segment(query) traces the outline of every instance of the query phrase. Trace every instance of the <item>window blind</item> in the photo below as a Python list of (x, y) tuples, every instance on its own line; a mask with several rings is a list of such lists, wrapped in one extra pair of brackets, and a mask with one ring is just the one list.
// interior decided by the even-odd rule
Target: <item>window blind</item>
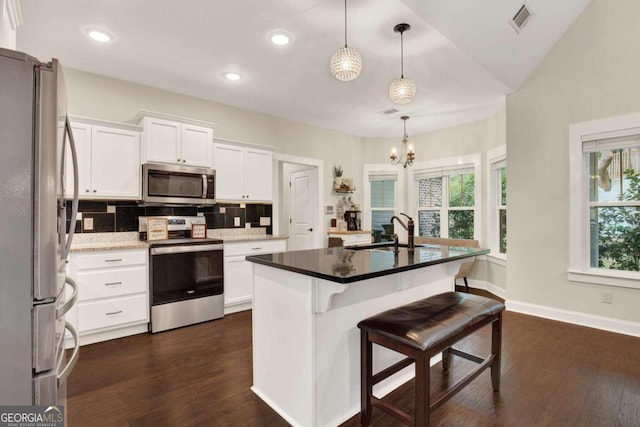
[(640, 147), (640, 134), (636, 134), (632, 135), (622, 136), (603, 139), (583, 140), (582, 144), (583, 152), (594, 152), (604, 150), (622, 149), (634, 147)]
[(417, 181), (423, 179), (434, 178), (446, 176), (465, 174), (471, 174), (475, 173), (475, 169), (473, 165), (464, 164), (462, 165), (455, 165), (449, 166), (442, 168), (437, 168), (425, 170), (416, 171), (414, 174), (414, 180)]
[(373, 172), (369, 174), (369, 181), (380, 181), (389, 180), (393, 181), (397, 180), (398, 177), (397, 172), (393, 172), (389, 171), (390, 172)]

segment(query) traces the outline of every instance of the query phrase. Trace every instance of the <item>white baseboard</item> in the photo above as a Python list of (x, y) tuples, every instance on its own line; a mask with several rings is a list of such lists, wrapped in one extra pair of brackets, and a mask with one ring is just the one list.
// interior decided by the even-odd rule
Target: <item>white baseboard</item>
[(469, 284), (470, 289), (471, 288), (485, 290), (501, 298), (506, 300), (507, 293), (505, 289), (502, 288), (485, 281), (478, 280), (472, 279), (467, 279)]
[(224, 314), (226, 315), (246, 310), (252, 309), (252, 298), (251, 297), (247, 298), (239, 298), (234, 301), (225, 303), (224, 310)]
[(610, 318), (545, 306), (510, 300), (506, 300), (506, 309), (512, 311), (520, 313), (564, 322), (608, 331), (638, 337), (640, 337), (640, 323)]
[(640, 337), (640, 323), (594, 315), (552, 307), (533, 304), (511, 300), (507, 298), (507, 291), (486, 281), (468, 279), (470, 288), (480, 289), (488, 291), (505, 300), (506, 308), (508, 310), (520, 313), (564, 322), (632, 336)]

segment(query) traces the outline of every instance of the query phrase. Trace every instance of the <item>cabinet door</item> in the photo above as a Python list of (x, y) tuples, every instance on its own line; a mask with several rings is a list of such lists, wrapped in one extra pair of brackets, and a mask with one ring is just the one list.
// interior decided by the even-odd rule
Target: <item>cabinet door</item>
[(246, 200), (244, 174), (244, 155), (245, 151), (243, 148), (221, 144), (214, 144), (214, 168), (216, 171), (216, 199), (223, 200)]
[(196, 166), (211, 167), (211, 149), (213, 133), (211, 129), (188, 125), (182, 125), (181, 130), (181, 154), (182, 162), (186, 164)]
[(120, 129), (94, 126), (92, 130), (92, 195), (98, 197), (122, 198), (131, 199), (139, 199), (141, 192), (140, 180), (139, 133)]
[(144, 126), (146, 157), (146, 161), (169, 163), (182, 163), (182, 158), (180, 154), (180, 124), (175, 122), (148, 117), (144, 117)]
[(231, 306), (251, 302), (253, 293), (253, 274), (252, 263), (245, 260), (245, 255), (237, 256), (225, 257), (224, 274), (224, 296), (225, 306)]
[(272, 153), (267, 151), (247, 149), (245, 159), (245, 194), (249, 201), (272, 201)]
[[(71, 128), (73, 133), (76, 149), (78, 163), (79, 193), (80, 197), (91, 197), (91, 178), (90, 174), (91, 162), (91, 126), (77, 123), (72, 123)], [(72, 160), (70, 146), (66, 143), (65, 164), (65, 198), (73, 198), (73, 181), (74, 177)]]

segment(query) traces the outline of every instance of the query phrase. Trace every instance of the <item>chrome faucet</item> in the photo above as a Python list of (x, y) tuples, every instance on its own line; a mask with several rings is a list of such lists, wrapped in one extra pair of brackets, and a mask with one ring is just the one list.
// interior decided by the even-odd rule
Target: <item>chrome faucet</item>
[[(389, 222), (393, 224), (394, 218), (408, 233), (408, 249), (413, 251), (415, 247), (414, 238), (414, 223), (413, 219), (404, 213), (399, 214), (405, 216), (408, 220), (407, 224), (406, 226), (399, 217), (394, 215)], [(394, 239), (394, 252), (397, 253), (399, 252), (399, 247), (398, 236), (394, 233), (393, 237)]]

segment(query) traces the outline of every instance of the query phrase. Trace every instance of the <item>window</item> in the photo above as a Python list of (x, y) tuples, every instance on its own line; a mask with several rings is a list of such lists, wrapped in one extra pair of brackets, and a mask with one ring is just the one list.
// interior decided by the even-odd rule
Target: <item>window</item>
[(488, 185), (487, 189), (488, 201), (488, 219), (487, 224), (488, 244), (491, 251), (490, 258), (496, 258), (506, 260), (507, 246), (507, 175), (506, 148), (504, 145), (491, 150), (487, 154)]
[(416, 165), (416, 169), (412, 173), (414, 212), (416, 212), (418, 235), (425, 236), (449, 238), (472, 239), (479, 235), (480, 220), (478, 216), (479, 210), (480, 194), (478, 178), (479, 166), (479, 155), (473, 155), (459, 158), (442, 160)]
[(640, 114), (571, 125), (570, 216), (570, 262), (569, 279), (576, 281), (639, 288), (640, 268)]
[(393, 228), (390, 224), (391, 217), (399, 213), (401, 205), (401, 195), (402, 191), (403, 176), (399, 173), (398, 168), (392, 165), (386, 165), (364, 164), (364, 181), (365, 185), (363, 199), (363, 229), (371, 230), (373, 235), (373, 241), (376, 242), (392, 240)]
[(595, 268), (630, 271), (640, 271), (640, 135), (630, 138), (615, 138), (583, 143), (584, 159), (587, 165), (584, 177), (588, 182), (589, 247), (589, 267)]
[(371, 229), (375, 235), (378, 230), (381, 235), (385, 233), (384, 225), (390, 224), (390, 219), (395, 213), (395, 186), (396, 178), (370, 176), (371, 202)]

